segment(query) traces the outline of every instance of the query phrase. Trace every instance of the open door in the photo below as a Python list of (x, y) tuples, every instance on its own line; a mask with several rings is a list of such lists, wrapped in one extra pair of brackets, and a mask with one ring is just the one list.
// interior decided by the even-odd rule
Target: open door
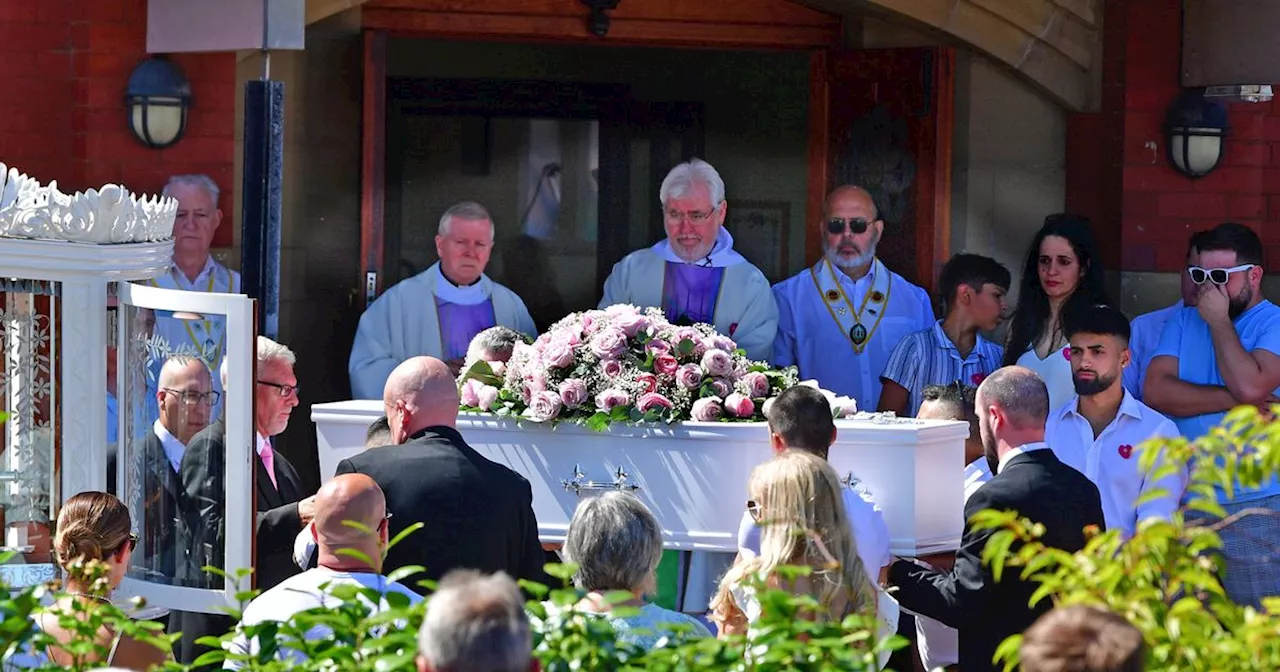
[[(886, 227), (878, 248), (879, 259), (907, 279), (931, 292), (940, 267), (950, 255), (950, 198), (952, 130), (954, 106), (954, 51), (949, 48), (911, 48), (899, 49), (815, 52), (811, 62), (810, 188), (807, 212), (811, 224), (821, 220), (824, 195), (836, 185), (852, 183), (871, 191)], [(822, 234), (818, 226), (809, 226), (806, 247), (810, 260), (821, 254)]]

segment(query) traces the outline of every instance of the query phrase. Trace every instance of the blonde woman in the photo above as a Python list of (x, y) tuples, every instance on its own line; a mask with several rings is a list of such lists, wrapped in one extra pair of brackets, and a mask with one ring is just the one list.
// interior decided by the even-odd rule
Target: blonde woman
[[(96, 582), (67, 572), (63, 593), (51, 606), (34, 616), (35, 626), (64, 645), (79, 636), (60, 625), (60, 617), (67, 615), (78, 616), (86, 613), (95, 602), (109, 603), (110, 594), (125, 576), (137, 538), (131, 531), (130, 514), (124, 504), (114, 495), (93, 491), (77, 494), (68, 500), (59, 513), (54, 544), (57, 559), (64, 572), (74, 563), (100, 562), (106, 565), (106, 575)], [(132, 670), (145, 670), (172, 660), (171, 652), (117, 633), (104, 626), (96, 635), (95, 642), (106, 654), (73, 654), (55, 645), (42, 651), (16, 655), (5, 664), (10, 669), (53, 665), (68, 666), (94, 664)]]
[[(859, 557), (843, 502), (842, 487), (837, 474), (825, 460), (801, 451), (788, 450), (753, 470), (749, 486), (748, 510), (761, 527), (760, 555), (747, 559), (741, 559), (727, 572), (711, 605), (713, 620), (718, 624), (721, 636), (743, 634), (760, 616), (761, 606), (749, 583), (757, 576), (768, 586), (814, 597), (822, 609), (812, 617), (819, 620), (839, 620), (855, 612), (878, 614), (881, 638), (897, 632), (898, 604), (875, 584)], [(780, 579), (777, 569), (786, 566), (809, 566), (813, 572), (792, 582)], [(882, 668), (888, 659), (886, 653), (880, 660)]]

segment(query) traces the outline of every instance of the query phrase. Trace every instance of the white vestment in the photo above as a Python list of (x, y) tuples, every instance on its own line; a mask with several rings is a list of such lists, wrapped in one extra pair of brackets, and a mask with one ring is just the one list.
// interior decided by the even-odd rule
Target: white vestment
[[(381, 399), (387, 378), (397, 365), (412, 357), (425, 355), (445, 360), (442, 332), (435, 301), (441, 282), (449, 284), (440, 272), (438, 262), (426, 270), (393, 286), (371, 304), (361, 317), (349, 361), (349, 370), (353, 399)], [(482, 275), (475, 285), (477, 297), (491, 299), (496, 324), (510, 328), (530, 336), (536, 336), (536, 327), (522, 300), (510, 289)], [(452, 297), (444, 295), (443, 300), (454, 301)]]
[[(712, 325), (719, 333), (729, 337), (753, 360), (768, 361), (778, 322), (778, 313), (768, 281), (761, 271), (732, 249), (732, 236), (722, 227), (715, 247), (701, 265), (725, 268), (716, 300)], [(686, 263), (671, 252), (668, 241), (664, 240), (651, 247), (633, 252), (616, 264), (605, 283), (599, 307), (603, 309), (616, 304), (629, 304), (644, 308), (649, 307), (662, 309), (667, 262)]]
[[(864, 318), (867, 337), (859, 353), (848, 332), (835, 315), (815, 281), (814, 273), (831, 273), (825, 260), (775, 285), (773, 289), (779, 312), (777, 335), (773, 349), (772, 363), (777, 367), (798, 366), (801, 379), (816, 379), (823, 388), (855, 399), (859, 410), (874, 411), (878, 405), (881, 389), (880, 377), (895, 347), (907, 335), (932, 327), (935, 319), (928, 293), (877, 261), (870, 271), (856, 282), (836, 269), (833, 282), (839, 281), (840, 291), (856, 309), (874, 294), (873, 286), (884, 286), (883, 315), (876, 320)], [(888, 275), (877, 282), (874, 276), (881, 271)], [(848, 313), (839, 316), (847, 321), (853, 320)], [(837, 310), (846, 302), (841, 298)]]

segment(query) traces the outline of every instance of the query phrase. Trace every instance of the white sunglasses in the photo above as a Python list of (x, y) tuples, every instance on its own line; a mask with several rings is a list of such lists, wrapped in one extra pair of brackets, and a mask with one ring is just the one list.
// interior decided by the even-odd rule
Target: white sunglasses
[(1221, 268), (1207, 269), (1197, 266), (1188, 267), (1187, 271), (1192, 281), (1197, 285), (1203, 285), (1207, 280), (1212, 282), (1217, 285), (1225, 285), (1228, 281), (1230, 274), (1251, 269), (1257, 264), (1243, 264), (1228, 268)]

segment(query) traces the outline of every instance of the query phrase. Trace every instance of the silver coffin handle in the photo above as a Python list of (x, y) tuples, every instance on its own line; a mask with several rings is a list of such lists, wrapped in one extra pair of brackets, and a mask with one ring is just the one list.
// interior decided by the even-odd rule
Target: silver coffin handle
[(570, 491), (581, 497), (583, 492), (615, 490), (620, 491), (632, 492), (640, 490), (641, 486), (625, 482), (630, 477), (620, 465), (615, 472), (613, 482), (600, 482), (592, 480), (587, 480), (579, 464), (575, 464), (571, 480), (560, 480), (565, 491)]

